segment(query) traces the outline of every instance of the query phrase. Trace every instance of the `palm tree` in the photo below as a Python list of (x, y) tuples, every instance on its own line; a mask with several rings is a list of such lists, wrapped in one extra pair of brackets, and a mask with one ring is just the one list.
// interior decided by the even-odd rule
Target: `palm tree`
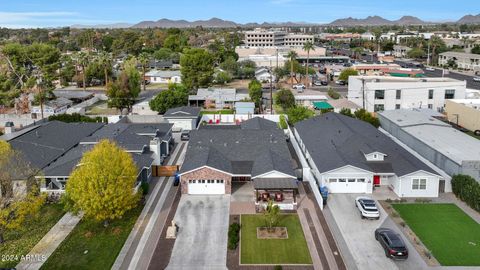
[(311, 50), (315, 50), (313, 43), (309, 41), (308, 41), (304, 44), (303, 49), (303, 50), (307, 52), (307, 56), (306, 71), (307, 85), (309, 82), (309, 75), (308, 71), (309, 67), (309, 60), (310, 52)]
[(143, 52), (139, 55), (138, 59), (142, 69), (142, 79), (143, 91), (147, 90), (146, 89), (146, 85), (145, 80), (146, 69), (149, 63), (150, 59), (150, 55), (144, 52)]
[(435, 64), (439, 61), (437, 61), (436, 52), (438, 47), (440, 47), (445, 44), (441, 38), (439, 36), (433, 35), (430, 39), (430, 44), (432, 52), (432, 59)]
[(86, 90), (86, 66), (88, 65), (89, 61), (89, 56), (88, 54), (84, 52), (80, 52), (78, 56), (78, 62), (82, 69), (82, 75), (83, 85), (83, 89)]
[(112, 55), (106, 52), (102, 52), (100, 55), (99, 60), (100, 64), (103, 68), (104, 69), (105, 83), (105, 90), (107, 90), (108, 78), (108, 69), (111, 68), (112, 64)]
[(290, 69), (291, 81), (293, 87), (294, 82), (293, 84), (294, 67), (294, 62), (298, 54), (294, 51), (293, 50), (289, 52), (287, 56), (290, 60)]
[(375, 41), (377, 45), (377, 58), (379, 53), (380, 47), (380, 41), (382, 33), (381, 29), (375, 29), (372, 31), (375, 38)]

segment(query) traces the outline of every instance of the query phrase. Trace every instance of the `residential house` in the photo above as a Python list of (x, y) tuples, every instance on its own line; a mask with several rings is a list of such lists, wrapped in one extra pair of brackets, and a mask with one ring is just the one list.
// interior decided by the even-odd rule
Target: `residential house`
[[(66, 113), (67, 109), (73, 105), (72, 101), (66, 98), (61, 97), (53, 100), (49, 100), (44, 103), (43, 106), (43, 116), (46, 117), (53, 115), (62, 114)], [(40, 105), (36, 105), (31, 107), (31, 112), (32, 118), (36, 119), (37, 118), (41, 118), (42, 114), (42, 106)]]
[(305, 157), (310, 166), (311, 171), (319, 186), (325, 186), (332, 193), (373, 193), (377, 187), (385, 187), (392, 190), (400, 197), (438, 197), (440, 176), (432, 169), (369, 123), (336, 113), (330, 112), (295, 124), (294, 134)]
[(403, 110), (385, 111), (378, 114), (382, 128), (449, 175), (462, 174), (470, 175), (478, 181), (480, 181), (480, 140), (472, 137), (454, 128), (448, 124), (417, 110), (408, 110)]
[(272, 196), (282, 208), (287, 209), (295, 206), (298, 189), (291, 156), (283, 133), (274, 122), (262, 118), (256, 117), (237, 125), (205, 126), (190, 133), (190, 140), (187, 148), (186, 157), (180, 172), (181, 193), (193, 195), (232, 194), (232, 183), (239, 182), (253, 182), (256, 196), (256, 203), (260, 204), (268, 197)]
[(235, 105), (235, 113), (238, 114), (249, 114), (253, 115), (255, 112), (255, 103), (253, 102), (236, 102)]
[(406, 58), (408, 55), (408, 53), (412, 48), (406, 46), (398, 45), (394, 45), (394, 56), (397, 58)]
[(257, 68), (255, 72), (255, 77), (257, 81), (262, 82), (275, 82), (276, 80), (276, 76), (269, 71), (271, 70), (265, 67), (259, 67), (261, 68)]
[(145, 75), (145, 80), (147, 80), (151, 83), (181, 83), (181, 72), (178, 70), (168, 71), (170, 70), (154, 70), (147, 72)]
[(178, 107), (167, 110), (163, 116), (165, 120), (169, 123), (173, 124), (173, 128), (175, 131), (190, 130), (196, 129), (201, 117), (200, 113), (202, 108), (196, 107), (184, 106), (182, 107)]
[(199, 107), (220, 109), (229, 108), (233, 109), (235, 102), (241, 101), (249, 99), (249, 95), (237, 93), (237, 90), (233, 88), (201, 88), (197, 90), (197, 95), (189, 95), (189, 105)]
[(466, 81), (461, 81), (450, 78), (409, 78), (378, 76), (350, 76), (348, 86), (348, 99), (359, 106), (363, 107), (370, 112), (374, 112), (387, 110), (417, 108), (427, 108), (442, 111), (445, 105), (445, 100), (452, 99), (460, 99), (465, 98), (466, 88)]

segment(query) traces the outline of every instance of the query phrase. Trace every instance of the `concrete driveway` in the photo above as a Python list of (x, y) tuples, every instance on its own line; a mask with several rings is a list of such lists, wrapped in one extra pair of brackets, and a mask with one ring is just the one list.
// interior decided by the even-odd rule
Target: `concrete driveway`
[(172, 253), (172, 255), (167, 269), (177, 270), (178, 269), (226, 269), (227, 237), (229, 218), (230, 195), (198, 196), (200, 195), (182, 195), (175, 217), (179, 229)]
[(367, 220), (361, 219), (359, 211), (355, 206), (354, 199), (361, 194), (329, 194), (328, 202), (328, 206), (343, 237), (351, 253), (356, 265), (359, 270), (386, 269), (392, 270), (399, 269), (397, 265), (393, 261), (386, 257), (383, 249), (375, 239), (374, 235), (374, 231), (383, 224), (387, 217), (385, 211), (380, 207), (380, 220)]

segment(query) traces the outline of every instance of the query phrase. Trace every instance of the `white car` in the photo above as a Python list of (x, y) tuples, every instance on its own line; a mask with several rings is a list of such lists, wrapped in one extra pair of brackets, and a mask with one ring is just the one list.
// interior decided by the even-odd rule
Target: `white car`
[(435, 68), (429, 67), (424, 68), (428, 71), (435, 71)]
[(306, 88), (304, 84), (296, 84), (291, 88), (298, 90), (302, 90)]
[(355, 200), (355, 205), (358, 209), (360, 211), (361, 217), (363, 220), (364, 218), (371, 219), (377, 219), (377, 221), (380, 217), (380, 213), (374, 200), (370, 198), (366, 197), (357, 197)]
[(475, 77), (474, 76), (473, 81), (480, 82), (480, 77)]

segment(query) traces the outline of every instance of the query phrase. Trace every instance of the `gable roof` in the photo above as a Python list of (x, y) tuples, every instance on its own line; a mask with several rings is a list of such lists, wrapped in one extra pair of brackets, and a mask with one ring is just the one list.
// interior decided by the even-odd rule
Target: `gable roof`
[[(346, 116), (335, 113), (327, 113), (298, 123), (294, 126), (302, 140), (320, 172), (324, 172), (332, 170), (348, 165), (354, 166), (375, 173), (394, 173), (398, 176), (402, 176), (414, 172), (421, 170), (437, 175), (435, 171), (422, 162), (387, 136), (368, 123)], [(367, 161), (364, 155), (377, 151), (386, 154), (384, 161)]]
[(183, 107), (180, 107), (172, 108), (166, 111), (164, 115), (164, 118), (195, 118), (199, 117), (201, 109), (200, 107), (181, 106)]
[(45, 124), (20, 135), (14, 138), (9, 141), (13, 149), (22, 152), (24, 156), (32, 165), (39, 169), (43, 168), (54, 161), (69, 150), (79, 143), (83, 138), (92, 134), (105, 125), (102, 123), (66, 123), (58, 121), (52, 121)]
[(181, 173), (188, 172), (206, 166), (213, 168), (232, 174), (250, 175), (253, 177), (275, 170), (290, 176), (294, 177), (293, 164), (288, 147), (286, 143), (283, 131), (279, 129), (263, 129), (259, 128), (249, 129), (201, 129), (191, 131), (185, 160), (181, 169)]
[(276, 123), (272, 121), (265, 119), (261, 117), (254, 117), (242, 122), (241, 123), (241, 129), (255, 129), (270, 130), (274, 130), (278, 129), (278, 127)]

